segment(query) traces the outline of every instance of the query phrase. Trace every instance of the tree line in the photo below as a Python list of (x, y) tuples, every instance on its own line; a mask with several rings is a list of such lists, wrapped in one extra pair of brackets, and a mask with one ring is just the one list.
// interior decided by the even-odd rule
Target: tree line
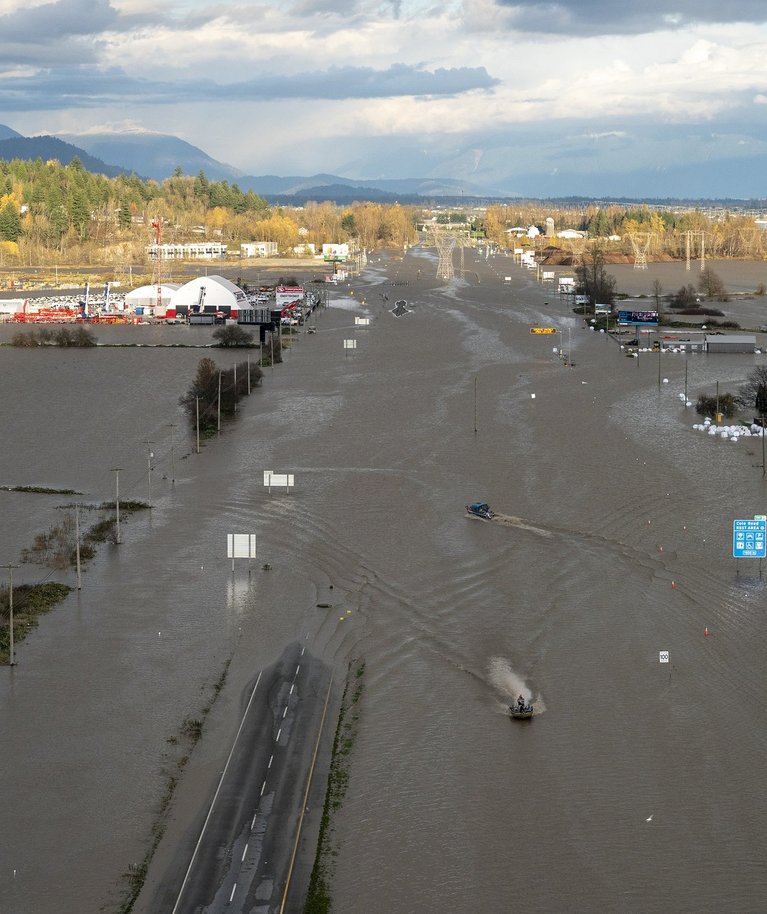
[(62, 263), (145, 262), (147, 245), (156, 239), (151, 222), (160, 219), (163, 243), (185, 243), (203, 238), (233, 244), (253, 240), (276, 242), (282, 254), (305, 245), (347, 241), (355, 237), (366, 250), (388, 244), (401, 247), (415, 241), (417, 211), (411, 207), (361, 202), (342, 207), (328, 202), (308, 203), (304, 208), (273, 207), (252, 191), (244, 191), (235, 183), (209, 180), (201, 170), (196, 176), (185, 176), (180, 169), (163, 182), (122, 175), (112, 178), (88, 172), (77, 157), (64, 167), (58, 161), (26, 160), (0, 161), (0, 265)]
[[(589, 240), (598, 242), (603, 250), (632, 254), (631, 236), (635, 237), (651, 256), (686, 257), (689, 242), (691, 257), (697, 257), (705, 249), (706, 256), (728, 258), (760, 258), (767, 253), (767, 245), (762, 231), (752, 215), (723, 212), (714, 216), (693, 208), (660, 209), (632, 204), (601, 206), (582, 204), (562, 207), (538, 202), (525, 204), (493, 205), (488, 207), (484, 219), (485, 232), (491, 241), (505, 247), (508, 241), (506, 229), (534, 225), (543, 231), (548, 217), (554, 220), (555, 233), (567, 229), (588, 233)], [(546, 243), (567, 249), (568, 241), (554, 237), (544, 239)]]

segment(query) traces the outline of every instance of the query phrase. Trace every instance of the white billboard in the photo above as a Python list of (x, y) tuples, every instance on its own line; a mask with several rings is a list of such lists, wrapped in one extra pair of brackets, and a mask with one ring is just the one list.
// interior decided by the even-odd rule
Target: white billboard
[(285, 307), (294, 302), (302, 302), (305, 297), (305, 289), (301, 286), (290, 287), (284, 286), (278, 286), (275, 290), (276, 309), (282, 311)]
[(250, 559), (256, 557), (256, 534), (227, 534), (227, 558), (246, 558)]
[(322, 255), (325, 260), (332, 260), (345, 262), (349, 256), (349, 247), (348, 243), (330, 243), (322, 245)]

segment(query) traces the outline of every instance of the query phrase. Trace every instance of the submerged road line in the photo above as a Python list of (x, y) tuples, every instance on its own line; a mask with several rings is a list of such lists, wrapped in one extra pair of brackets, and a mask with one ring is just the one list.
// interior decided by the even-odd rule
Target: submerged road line
[(208, 825), (217, 799), (244, 725), (245, 720), (248, 714), (262, 675), (260, 671), (250, 697), (228, 756), (212, 801), (188, 867), (171, 914), (177, 914), (178, 909), (197, 855), (203, 839), (205, 831)]
[(334, 677), (331, 675), (313, 755), (303, 799), (300, 817), (286, 881), (285, 889), (278, 914), (283, 914), (285, 907), (290, 886), (299, 844), (303, 822), (306, 811), (306, 806), (311, 785), (320, 743), (322, 735)]

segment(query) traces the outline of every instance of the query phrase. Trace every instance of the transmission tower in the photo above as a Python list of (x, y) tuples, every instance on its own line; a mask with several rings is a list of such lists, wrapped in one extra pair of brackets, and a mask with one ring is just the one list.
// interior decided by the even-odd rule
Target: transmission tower
[(587, 240), (584, 238), (573, 238), (565, 240), (565, 247), (571, 253), (572, 266), (577, 266), (583, 262), (583, 257), (585, 253), (587, 245)]
[(700, 250), (700, 268), (702, 272), (705, 268), (705, 237), (706, 233), (703, 231), (686, 231), (686, 270), (689, 272), (691, 268), (691, 250), (693, 246), (693, 239), (700, 239), (699, 252)]
[(634, 269), (647, 269), (647, 253), (656, 235), (651, 232), (638, 232), (629, 234), (635, 259), (634, 265)]
[(439, 258), (436, 277), (448, 281), (454, 278), (453, 251), (457, 240), (455, 234), (449, 231), (436, 226), (431, 226), (428, 231), (437, 249)]

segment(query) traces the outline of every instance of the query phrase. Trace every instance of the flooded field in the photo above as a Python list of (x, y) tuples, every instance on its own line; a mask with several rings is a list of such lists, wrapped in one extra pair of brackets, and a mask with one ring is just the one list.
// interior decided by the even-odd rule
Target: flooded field
[[(77, 593), (50, 614), (19, 649), (19, 666), (0, 675), (5, 816), (0, 831), (0, 895), (13, 911), (78, 914), (115, 902), (126, 866), (143, 858), (166, 786), (164, 767), (184, 717), (199, 715), (228, 660), (229, 676), (184, 774), (149, 880), (160, 880), (175, 843), (189, 831), (228, 750), (244, 685), (294, 638), (343, 669), (350, 657), (365, 657), (367, 684), (346, 802), (336, 818), (335, 911), (356, 912), (596, 911), (600, 912), (760, 912), (767, 885), (762, 857), (767, 809), (761, 774), (767, 755), (767, 701), (763, 688), (765, 588), (756, 563), (731, 559), (731, 520), (765, 512), (760, 442), (714, 440), (691, 429), (698, 417), (679, 400), (686, 372), (691, 400), (717, 383), (734, 388), (766, 356), (647, 354), (628, 360), (614, 341), (585, 329), (563, 302), (505, 257), (472, 260), (468, 279), (437, 283), (434, 252), (417, 248), (402, 260), (374, 260), (360, 279), (331, 293), (331, 305), (242, 406), (238, 420), (196, 455), (178, 403), (203, 353), (196, 349), (0, 350), (5, 386), (0, 415), (4, 430), (0, 483), (75, 487), (91, 501), (112, 498), (116, 465), (124, 498), (147, 498), (147, 441), (153, 442), (153, 510), (127, 522), (121, 546), (103, 546)], [(62, 497), (3, 493), (0, 559), (7, 563), (54, 519)], [(225, 536), (232, 532), (256, 532), (260, 555), (250, 572), (225, 560)], [(205, 328), (109, 328), (109, 334), (208, 341)], [(296, 491), (266, 493), (263, 469), (295, 473)], [(541, 711), (532, 721), (511, 721), (505, 709), (521, 693)], [(619, 276), (619, 287), (638, 295), (653, 283), (652, 269)], [(467, 518), (464, 505), (486, 500), (499, 516), (487, 522)], [(744, 284), (756, 287), (764, 267), (739, 264)], [(747, 325), (764, 299), (736, 303)], [(176, 484), (170, 483), (170, 424), (175, 424)], [(49, 570), (24, 565), (20, 578), (40, 581)], [(389, 312), (399, 297), (412, 309), (398, 319)], [(570, 347), (573, 367), (565, 367), (554, 348)], [(559, 334), (533, 336), (529, 327), (546, 325)], [(660, 280), (671, 289), (686, 282), (674, 274)], [(354, 315), (372, 317), (371, 326), (355, 328)]]

